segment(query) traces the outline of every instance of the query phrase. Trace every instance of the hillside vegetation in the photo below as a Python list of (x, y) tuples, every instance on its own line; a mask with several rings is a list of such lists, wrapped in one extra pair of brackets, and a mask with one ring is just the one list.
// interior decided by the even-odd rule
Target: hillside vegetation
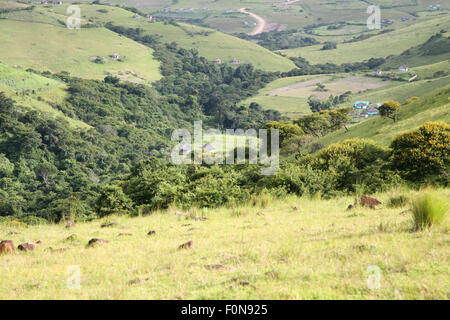
[(65, 84), (55, 79), (45, 77), (39, 74), (25, 71), (21, 69), (8, 66), (0, 62), (0, 92), (3, 91), (11, 98), (15, 100), (20, 105), (26, 107), (31, 110), (35, 110), (57, 118), (62, 118), (75, 128), (89, 128), (90, 126), (83, 122), (72, 118), (55, 108), (55, 105), (63, 102), (67, 95), (65, 90), (66, 88)]

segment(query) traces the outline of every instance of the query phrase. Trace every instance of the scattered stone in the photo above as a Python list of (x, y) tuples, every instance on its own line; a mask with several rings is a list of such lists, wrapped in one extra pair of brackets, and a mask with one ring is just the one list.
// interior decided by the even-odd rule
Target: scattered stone
[(119, 224), (115, 222), (111, 222), (113, 223), (106, 223), (101, 225), (101, 228), (107, 228), (111, 227), (116, 226)]
[(197, 216), (193, 218), (195, 219), (193, 220), (198, 221), (206, 221), (209, 219), (205, 217), (199, 217)]
[(98, 243), (109, 243), (109, 241), (107, 240), (100, 239), (94, 238), (92, 239), (88, 242), (88, 246), (93, 246)]
[(182, 227), (192, 226), (191, 225), (193, 224), (183, 224)]
[(352, 205), (351, 203), (347, 208), (347, 210), (352, 210), (354, 207), (353, 203)]
[(147, 235), (151, 236), (156, 234), (156, 231), (152, 230), (148, 232)]
[(175, 215), (180, 216), (184, 215), (185, 214), (179, 211), (177, 211), (176, 210)]
[(223, 265), (218, 264), (214, 264), (212, 265), (205, 265), (204, 267), (208, 270), (221, 270), (225, 269), (225, 266)]
[(15, 253), (14, 244), (12, 240), (3, 240), (1, 241), (0, 242), (0, 254), (11, 253)]
[(199, 228), (194, 228), (196, 227), (188, 229), (188, 231), (192, 231), (199, 230)]
[(296, 206), (295, 205), (292, 209), (292, 210), (297, 211), (300, 209)]
[(18, 246), (18, 250), (23, 251), (31, 251), (35, 250), (38, 245), (37, 244), (27, 243), (23, 243)]
[(368, 197), (364, 195), (362, 195), (361, 198), (361, 204), (362, 206), (366, 206), (372, 209), (375, 209), (376, 206), (381, 204), (382, 203), (378, 200), (377, 199)]
[(257, 212), (257, 215), (260, 216), (264, 216), (264, 213), (260, 212)]
[(131, 236), (133, 235), (130, 233), (120, 233), (118, 236), (120, 237)]
[(38, 244), (41, 244), (42, 242), (43, 241), (39, 240), (34, 243)]
[(191, 240), (192, 241), (188, 241), (188, 242), (181, 245), (180, 245), (178, 249), (180, 250), (187, 249), (191, 249), (193, 246), (193, 241)]
[(12, 231), (7, 234), (9, 235), (19, 235), (20, 233)]
[(79, 242), (72, 242), (72, 245), (77, 246), (82, 244)]

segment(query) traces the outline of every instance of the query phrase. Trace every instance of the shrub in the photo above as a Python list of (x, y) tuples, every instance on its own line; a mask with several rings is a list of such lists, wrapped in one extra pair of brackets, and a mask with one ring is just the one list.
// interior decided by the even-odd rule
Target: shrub
[(423, 181), (427, 176), (440, 174), (445, 178), (448, 173), (450, 164), (450, 125), (442, 122), (427, 122), (421, 126), (418, 130), (404, 133), (396, 137), (392, 143), (391, 146), (393, 152), (392, 157), (392, 163), (395, 169), (399, 170), (404, 177), (412, 181)]
[[(355, 185), (365, 185), (365, 192), (374, 192), (394, 182), (396, 178), (388, 168), (388, 160), (390, 155), (390, 151), (371, 140), (359, 139), (349, 139), (339, 143), (335, 143), (313, 155), (308, 156), (300, 159), (300, 163), (309, 165), (313, 171), (320, 171), (324, 172), (332, 183), (331, 187), (339, 191), (355, 191)], [(315, 190), (310, 190), (310, 194), (328, 189), (326, 185), (322, 188)]]
[(448, 200), (439, 196), (439, 195), (434, 192), (428, 192), (419, 195), (413, 202), (412, 207), (412, 211), (416, 230), (420, 230), (431, 226), (440, 224), (444, 220), (449, 208)]
[(132, 203), (130, 199), (125, 195), (120, 187), (116, 186), (111, 186), (104, 189), (101, 194), (97, 201), (97, 212), (100, 218), (102, 217), (114, 214), (119, 214), (126, 213), (132, 208)]

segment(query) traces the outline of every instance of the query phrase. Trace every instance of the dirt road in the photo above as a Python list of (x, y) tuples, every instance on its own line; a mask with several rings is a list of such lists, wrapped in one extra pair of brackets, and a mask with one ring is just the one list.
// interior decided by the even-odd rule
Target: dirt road
[(242, 13), (246, 14), (257, 20), (258, 25), (255, 28), (249, 35), (252, 36), (257, 35), (263, 33), (267, 23), (266, 20), (259, 16), (246, 10), (246, 8), (241, 8), (239, 11)]

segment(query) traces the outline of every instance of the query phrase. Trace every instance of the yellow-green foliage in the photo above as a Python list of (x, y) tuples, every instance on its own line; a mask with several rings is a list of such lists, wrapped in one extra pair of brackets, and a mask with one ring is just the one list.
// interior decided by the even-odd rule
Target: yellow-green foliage
[(443, 197), (435, 192), (426, 191), (426, 192), (417, 196), (413, 202), (412, 206), (412, 210), (415, 226), (417, 230), (422, 229), (436, 225), (441, 224), (444, 220), (449, 210), (449, 203), (448, 198)]
[(434, 175), (439, 174), (444, 176), (444, 180), (448, 175), (448, 171), (450, 164), (450, 125), (443, 122), (427, 122), (421, 126), (418, 130), (406, 132), (395, 138), (391, 145), (393, 152), (393, 162), (394, 166), (408, 177), (415, 180), (420, 180), (424, 178), (428, 175)]
[(400, 106), (400, 103), (396, 101), (390, 100), (389, 101), (385, 101), (379, 108), (380, 115), (389, 118), (394, 119), (394, 123), (397, 119)]

